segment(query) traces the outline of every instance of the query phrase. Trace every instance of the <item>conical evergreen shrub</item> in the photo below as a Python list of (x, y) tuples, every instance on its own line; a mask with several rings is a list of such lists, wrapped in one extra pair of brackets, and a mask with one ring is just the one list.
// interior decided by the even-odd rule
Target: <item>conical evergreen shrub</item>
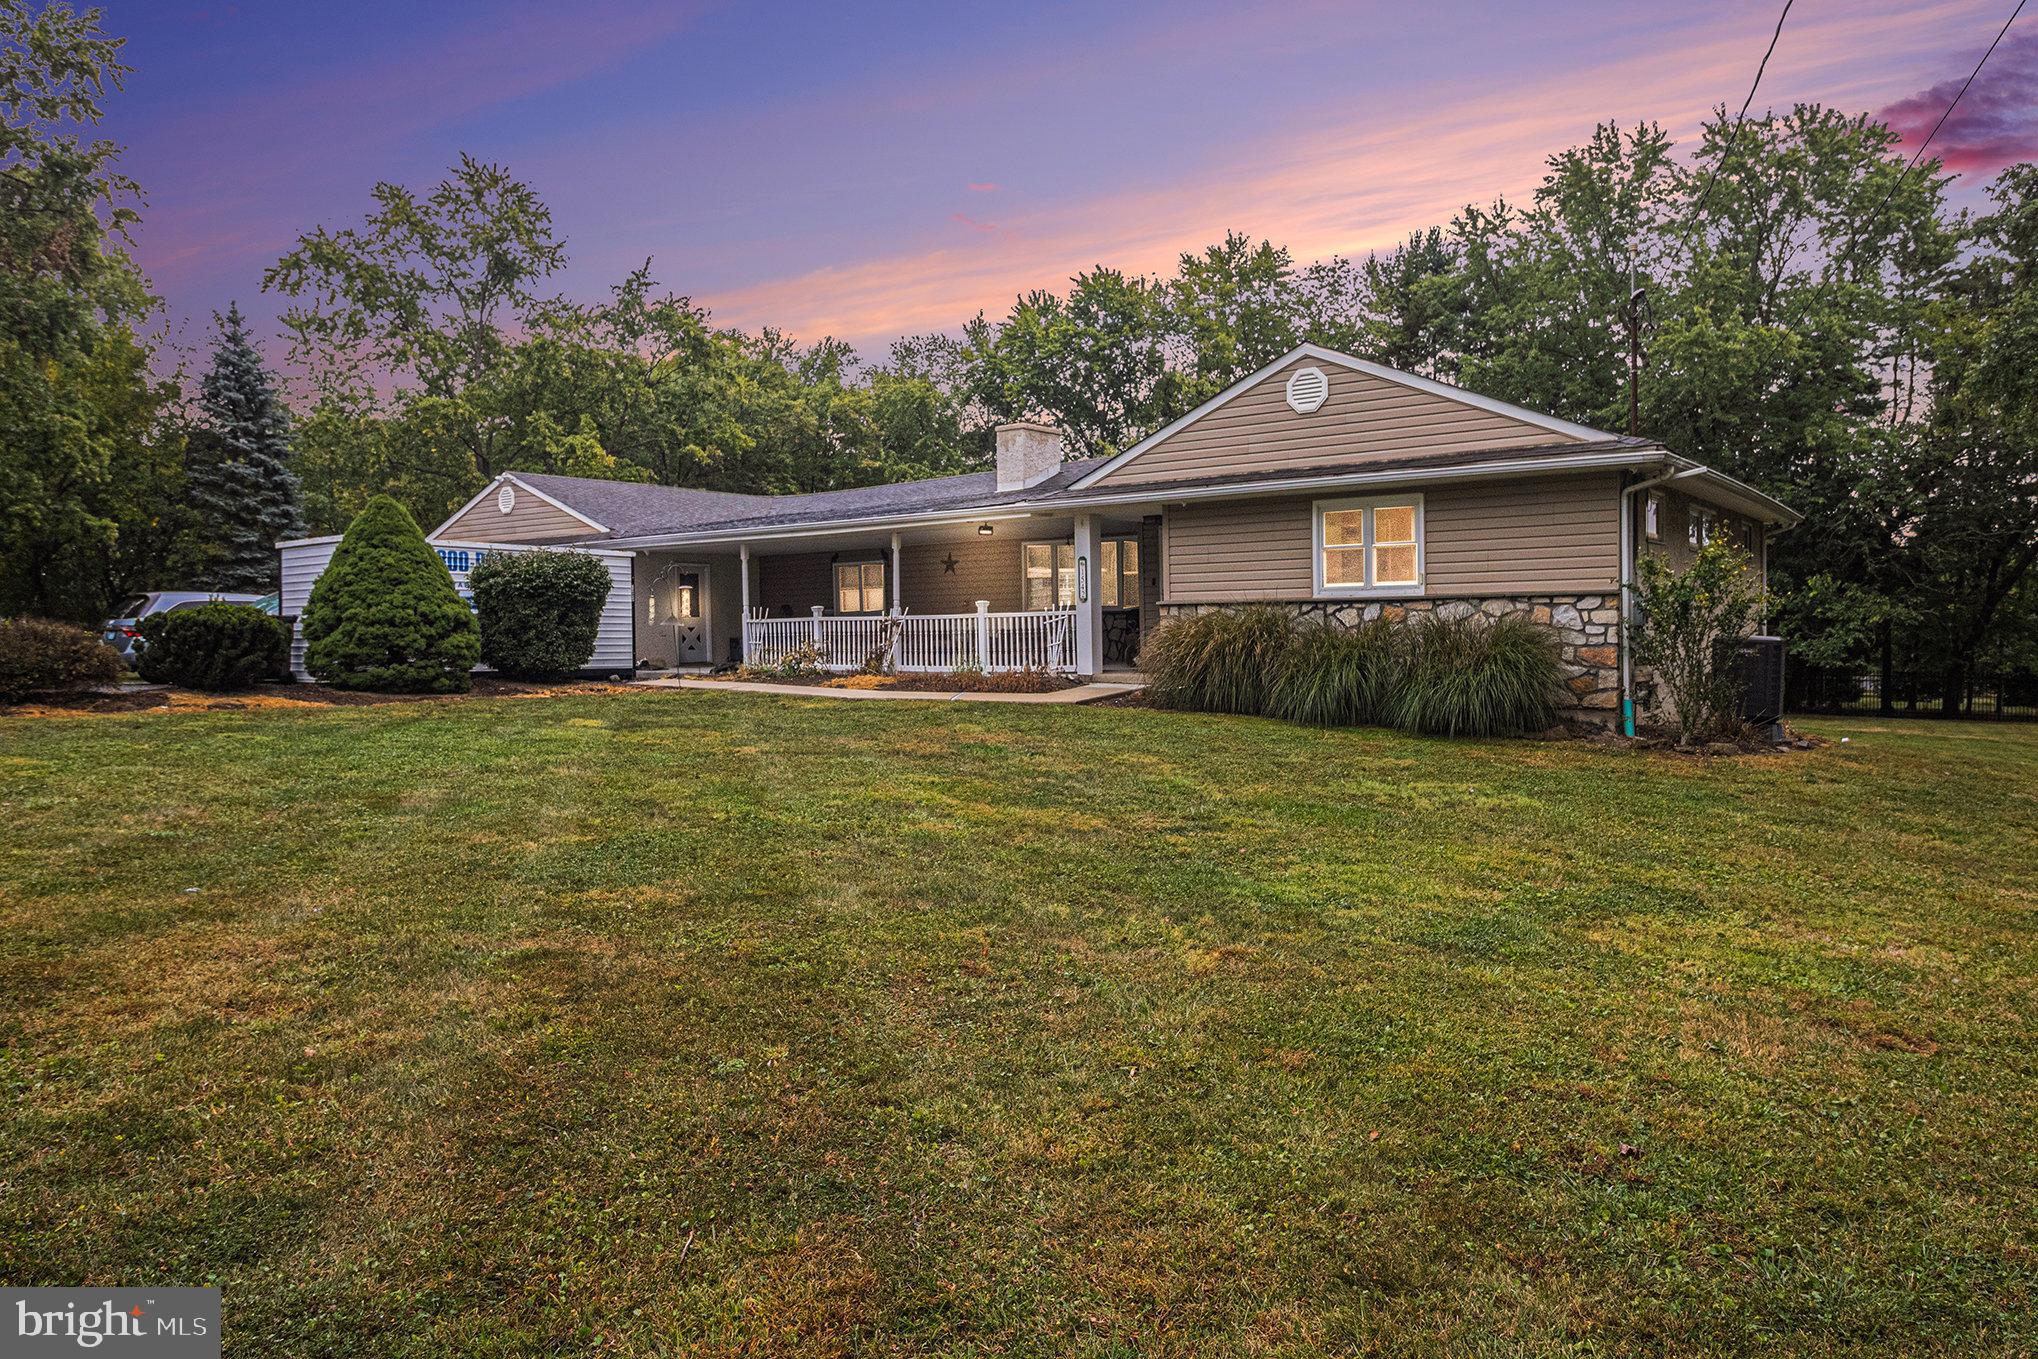
[(479, 659), (479, 634), (474, 615), (455, 590), (449, 572), (408, 512), (391, 497), (376, 496), (353, 522), (310, 594), (302, 619), (307, 646), (305, 667), (318, 679), (340, 688), (396, 692), (463, 692), (471, 687), (470, 671)]

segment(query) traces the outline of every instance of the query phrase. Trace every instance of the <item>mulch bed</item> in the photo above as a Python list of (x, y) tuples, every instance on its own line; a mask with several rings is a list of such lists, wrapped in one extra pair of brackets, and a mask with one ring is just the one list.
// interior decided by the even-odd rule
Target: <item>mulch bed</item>
[(1035, 672), (1017, 672), (988, 674), (910, 673), (891, 675), (842, 675), (825, 678), (785, 676), (767, 673), (733, 671), (699, 678), (806, 687), (949, 693), (964, 692), (987, 693), (1049, 693), (1077, 687), (1077, 682), (1062, 676)]
[(39, 696), (22, 705), (0, 705), (0, 716), (17, 717), (96, 715), (117, 715), (148, 711), (226, 711), (286, 708), (372, 706), (396, 703), (578, 694), (631, 692), (629, 686), (598, 681), (570, 681), (553, 684), (517, 681), (477, 675), (468, 694), (391, 694), (348, 691), (316, 683), (268, 683), (240, 693), (211, 694), (174, 688), (99, 690)]

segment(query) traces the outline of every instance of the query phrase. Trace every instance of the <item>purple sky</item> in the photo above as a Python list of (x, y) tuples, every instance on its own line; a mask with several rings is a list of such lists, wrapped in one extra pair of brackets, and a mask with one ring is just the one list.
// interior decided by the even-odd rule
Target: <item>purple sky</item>
[[(1537, 4), (1245, 3), (747, 6), (642, 2), (241, 4), (110, 1), (106, 22), (138, 70), (105, 121), (148, 197), (139, 255), (186, 343), (203, 344), (205, 318), (236, 297), (265, 333), (279, 308), (258, 278), (301, 230), (358, 222), (378, 178), (428, 188), (463, 150), (507, 164), (549, 202), (573, 260), (560, 290), (592, 298), (649, 255), (660, 282), (711, 306), (720, 321), (851, 339), (874, 358), (896, 334), (946, 328), (1097, 262), (1150, 272), (1232, 228), (1288, 244), (1302, 260), (1384, 246), (1471, 201), (1526, 194), (1548, 153), (1584, 139), (1596, 120), (1653, 118), (1685, 137), (1711, 104), (1739, 106), (1778, 11), (1775, 0), (1678, 6), (1563, 0)], [(1884, 114), (1914, 139), (1923, 136), (2009, 12), (2009, 1), (1798, 0), (1756, 104), (1812, 100)], [(2038, 154), (2038, 19), (2014, 28), (1933, 148), (1961, 171), (1960, 202), (2001, 165)]]

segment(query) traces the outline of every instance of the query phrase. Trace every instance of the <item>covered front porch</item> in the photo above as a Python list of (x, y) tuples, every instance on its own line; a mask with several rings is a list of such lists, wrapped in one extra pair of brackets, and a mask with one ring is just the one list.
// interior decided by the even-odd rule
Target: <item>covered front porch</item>
[(1158, 618), (1158, 523), (1100, 516), (1009, 515), (977, 521), (749, 540), (737, 545), (736, 570), (742, 626), (737, 650), (743, 664), (770, 666), (796, 653), (825, 670), (843, 673), (867, 669), (918, 672), (1039, 670), (1087, 677), (1133, 666), (1142, 633)]

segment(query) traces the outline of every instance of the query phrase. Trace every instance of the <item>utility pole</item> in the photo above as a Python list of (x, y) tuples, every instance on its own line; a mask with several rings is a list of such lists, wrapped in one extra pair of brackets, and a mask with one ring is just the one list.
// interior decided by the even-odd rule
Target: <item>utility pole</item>
[(1645, 289), (1632, 286), (1625, 313), (1628, 342), (1628, 435), (1639, 437), (1639, 382), (1641, 307), (1645, 296)]

